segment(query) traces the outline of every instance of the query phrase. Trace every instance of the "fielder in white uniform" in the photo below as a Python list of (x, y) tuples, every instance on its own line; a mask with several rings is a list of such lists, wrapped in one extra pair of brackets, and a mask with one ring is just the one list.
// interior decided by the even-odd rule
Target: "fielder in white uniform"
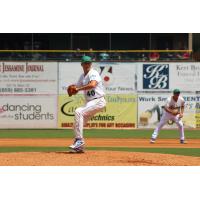
[(69, 148), (75, 151), (76, 152), (84, 152), (84, 143), (85, 145), (83, 134), (83, 128), (84, 124), (86, 124), (89, 119), (98, 112), (104, 110), (102, 109), (106, 106), (106, 102), (104, 97), (105, 95), (103, 87), (103, 85), (101, 77), (97, 71), (92, 68), (92, 61), (91, 57), (87, 56), (83, 56), (82, 58), (81, 65), (83, 68), (84, 73), (81, 75), (76, 85), (76, 90), (79, 91), (83, 90), (86, 102), (84, 106), (77, 108), (75, 111), (74, 128), (75, 138), (74, 142)]
[(183, 117), (184, 107), (185, 102), (183, 98), (183, 97), (180, 96), (180, 90), (178, 89), (174, 89), (173, 94), (173, 96), (171, 96), (168, 98), (166, 103), (164, 107), (164, 112), (159, 123), (155, 129), (153, 133), (151, 138), (150, 143), (155, 143), (155, 142), (162, 127), (170, 120), (174, 121), (177, 125), (180, 133), (180, 142), (181, 144), (185, 144), (186, 143), (184, 134), (184, 130), (183, 123), (181, 119)]

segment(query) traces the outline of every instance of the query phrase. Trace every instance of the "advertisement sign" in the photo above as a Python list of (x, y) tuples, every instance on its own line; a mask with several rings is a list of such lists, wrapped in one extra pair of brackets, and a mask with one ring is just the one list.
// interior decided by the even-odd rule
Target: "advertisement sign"
[[(107, 104), (105, 109), (94, 116), (88, 122), (85, 126), (87, 128), (104, 128), (109, 129), (107, 128), (114, 129), (133, 129), (137, 128), (137, 96), (135, 95), (116, 95), (112, 94), (114, 95), (106, 95), (106, 100)], [(82, 95), (78, 95), (70, 97), (66, 95), (60, 95), (59, 100), (58, 124), (59, 129), (60, 128), (71, 128), (73, 127), (74, 119), (74, 115), (75, 109), (83, 105), (84, 105), (84, 99)]]
[(169, 72), (170, 67), (169, 64), (165, 63), (136, 63), (137, 67), (137, 75), (138, 79), (137, 86), (138, 91), (168, 91), (170, 82), (169, 83), (170, 71)]
[(194, 91), (199, 91), (200, 85), (200, 63), (195, 62), (167, 63), (158, 63), (152, 62), (154, 63), (137, 63), (137, 73), (138, 81), (137, 85), (138, 87), (138, 91), (171, 91), (175, 88), (179, 88), (181, 91), (190, 92), (188, 91), (196, 92)]
[(57, 128), (57, 96), (45, 96), (41, 97), (37, 96), (19, 96), (11, 97), (13, 96), (8, 96), (5, 98), (0, 98), (0, 128)]
[(80, 64), (80, 62), (59, 62), (59, 94), (66, 94), (66, 90), (68, 86), (72, 84), (76, 84), (77, 83), (80, 76), (83, 72), (83, 70)]
[(195, 62), (191, 63), (183, 62), (181, 63), (174, 63), (170, 64), (170, 78), (171, 88), (178, 88), (183, 91), (200, 91), (200, 63)]
[(143, 64), (143, 89), (169, 89), (169, 64)]
[(197, 95), (196, 98), (196, 116), (195, 114), (196, 122), (196, 128), (200, 128), (200, 95)]
[[(106, 94), (128, 94), (135, 93), (136, 89), (136, 65), (133, 63), (112, 63), (94, 62), (92, 65), (94, 69), (98, 71), (101, 76), (103, 81)], [(59, 94), (66, 94), (66, 87), (72, 84), (76, 84), (80, 76), (83, 72), (80, 62), (70, 63), (62, 62), (60, 63), (59, 64)]]
[(46, 94), (50, 95), (57, 94), (57, 70), (58, 70), (56, 62), (0, 62), (0, 95), (23, 95)]
[[(139, 94), (138, 97), (138, 127), (141, 128), (155, 128), (160, 120), (161, 117), (164, 111), (163, 108), (167, 99), (167, 98), (171, 96), (171, 94)], [(195, 115), (196, 109), (196, 105), (197, 99), (198, 97), (194, 94), (184, 94), (186, 93), (182, 94), (182, 95), (185, 101), (185, 103), (184, 116), (182, 120), (185, 128), (195, 128), (196, 126), (196, 113)], [(177, 128), (176, 124), (171, 121), (170, 121), (162, 128)]]

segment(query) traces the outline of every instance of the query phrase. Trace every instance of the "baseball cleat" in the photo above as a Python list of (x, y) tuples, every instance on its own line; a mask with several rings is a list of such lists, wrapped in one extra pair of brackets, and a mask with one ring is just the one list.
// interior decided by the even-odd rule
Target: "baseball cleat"
[(180, 144), (187, 144), (187, 141), (183, 140), (180, 140)]
[(153, 144), (156, 142), (156, 139), (152, 138), (151, 137), (150, 143)]
[(79, 149), (84, 147), (84, 143), (85, 144), (83, 139), (78, 139), (76, 138), (73, 144), (68, 147), (71, 149)]

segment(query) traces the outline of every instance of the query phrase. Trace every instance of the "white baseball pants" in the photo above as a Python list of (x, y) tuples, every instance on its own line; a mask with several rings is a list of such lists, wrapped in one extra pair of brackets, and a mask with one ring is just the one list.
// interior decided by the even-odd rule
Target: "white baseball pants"
[(165, 111), (163, 114), (163, 115), (160, 121), (154, 131), (152, 135), (152, 138), (155, 139), (157, 138), (159, 133), (161, 129), (168, 121), (169, 120), (170, 120), (174, 121), (177, 125), (179, 130), (180, 136), (180, 140), (184, 140), (185, 139), (184, 134), (184, 129), (182, 120), (178, 117), (180, 116), (178, 115), (175, 116)]
[(88, 102), (83, 106), (76, 109), (75, 112), (74, 126), (74, 130), (75, 138), (82, 139), (83, 139), (83, 127), (90, 119), (93, 116), (100, 111), (106, 106), (106, 102), (104, 98), (105, 97), (100, 97), (102, 98), (95, 99)]

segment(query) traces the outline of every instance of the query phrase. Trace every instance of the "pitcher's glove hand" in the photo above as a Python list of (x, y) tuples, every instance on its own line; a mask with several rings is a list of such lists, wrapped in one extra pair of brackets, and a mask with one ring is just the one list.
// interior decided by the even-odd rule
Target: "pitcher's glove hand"
[(70, 97), (73, 95), (77, 94), (78, 92), (76, 85), (70, 85), (69, 87), (68, 85), (67, 92)]

